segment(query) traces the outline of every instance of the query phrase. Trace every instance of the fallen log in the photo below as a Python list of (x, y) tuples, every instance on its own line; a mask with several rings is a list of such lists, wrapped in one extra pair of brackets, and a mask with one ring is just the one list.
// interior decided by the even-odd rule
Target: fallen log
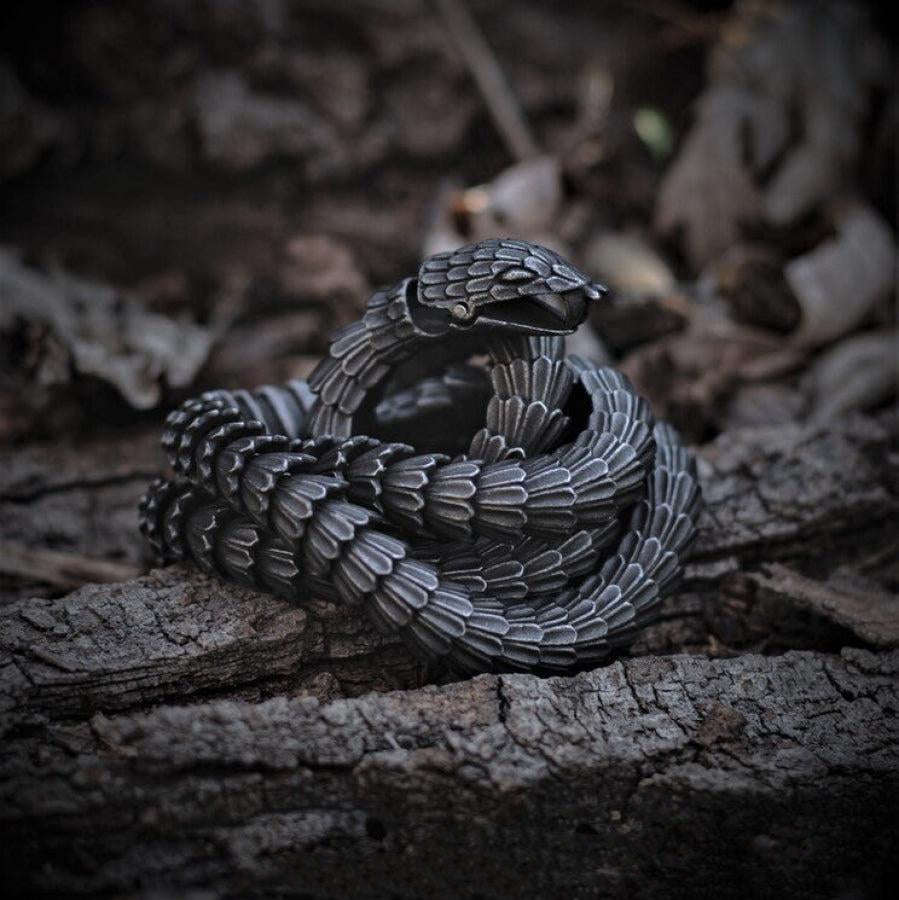
[(315, 698), (276, 698), (260, 703), (222, 701), (52, 726), (38, 739), (26, 732), (8, 741), (3, 755), (2, 832), (14, 883), (59, 894), (169, 890), (172, 897), (199, 886), (218, 896), (384, 897), (771, 896), (836, 896), (876, 885), (896, 848), (896, 813), (899, 790), (899, 654), (847, 650), (841, 657), (809, 653), (718, 660), (678, 657), (630, 660), (570, 678), (484, 676), (452, 685), (321, 703)]
[[(727, 896), (763, 895), (776, 878), (784, 892), (818, 895), (865, 889), (882, 878), (895, 848), (899, 761), (897, 652), (862, 629), (851, 630), (831, 606), (796, 598), (796, 614), (824, 616), (825, 637), (800, 617), (783, 626), (766, 603), (791, 606), (791, 588), (769, 564), (786, 560), (801, 577), (822, 576), (863, 547), (869, 555), (888, 542), (899, 511), (885, 425), (859, 416), (832, 427), (757, 429), (727, 434), (704, 450), (700, 471), (708, 503), (685, 589), (634, 652), (674, 654), (686, 646), (705, 655), (625, 659), (573, 678), (485, 677), (448, 685), (419, 687), (446, 675), (422, 669), (399, 642), (375, 636), (361, 611), (318, 601), (305, 607), (223, 583), (178, 566), (114, 585), (88, 585), (62, 598), (11, 600), (0, 612), (1, 829), (15, 887), (59, 894), (160, 890), (179, 895), (194, 885), (224, 895), (395, 896)], [(110, 490), (109, 483), (59, 478), (45, 491), (36, 468), (25, 486), (8, 478), (0, 503), (23, 519), (48, 496)], [(765, 657), (733, 654), (780, 630), (767, 651), (798, 647), (813, 651)], [(126, 471), (121, 485), (133, 491), (135, 479)], [(756, 604), (750, 591), (766, 577)]]

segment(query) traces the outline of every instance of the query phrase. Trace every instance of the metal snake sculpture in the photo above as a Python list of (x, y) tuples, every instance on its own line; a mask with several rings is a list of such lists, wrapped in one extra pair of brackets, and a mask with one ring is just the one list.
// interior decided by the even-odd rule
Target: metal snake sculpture
[[(461, 673), (514, 670), (564, 672), (595, 664), (632, 640), (680, 579), (681, 555), (694, 534), (700, 499), (693, 463), (671, 426), (654, 422), (648, 405), (618, 371), (563, 355), (563, 335), (574, 331), (605, 290), (544, 247), (517, 240), (492, 239), (427, 258), (416, 277), (374, 294), (362, 319), (338, 332), (310, 379), (254, 391), (213, 391), (184, 404), (168, 417), (163, 443), (177, 477), (153, 482), (141, 504), (141, 527), (161, 562), (187, 558), (208, 572), (295, 599), (317, 596), (363, 605), (382, 632), (397, 632), (417, 654)], [(478, 353), (487, 355), (487, 366), (471, 363)]]

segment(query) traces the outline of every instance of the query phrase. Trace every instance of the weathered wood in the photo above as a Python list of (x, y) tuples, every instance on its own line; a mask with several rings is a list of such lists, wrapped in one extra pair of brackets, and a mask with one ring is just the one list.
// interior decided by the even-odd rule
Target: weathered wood
[(693, 555), (696, 559), (721, 559), (730, 553), (744, 563), (796, 555), (818, 558), (839, 539), (868, 538), (872, 531), (888, 536), (889, 521), (899, 512), (899, 504), (890, 487), (898, 463), (889, 456), (891, 437), (887, 427), (869, 418), (856, 416), (825, 425), (805, 426), (796, 423), (728, 431), (706, 448), (700, 461), (705, 509)]
[[(82, 440), (31, 444), (24, 447), (0, 451), (0, 541), (5, 545), (17, 544), (35, 550), (51, 550), (146, 569), (146, 553), (137, 525), (136, 505), (149, 480), (162, 472), (163, 463), (158, 446), (158, 428), (122, 434), (116, 438), (81, 436)], [(46, 593), (46, 584), (36, 570), (30, 579), (20, 572), (18, 580), (3, 577), (14, 573), (0, 570), (0, 601)]]
[(357, 694), (367, 690), (415, 686), (420, 668), (398, 642), (380, 639), (360, 612), (320, 602), (301, 609), (281, 599), (233, 586), (178, 566), (118, 585), (92, 585), (56, 600), (33, 599), (8, 605), (2, 612), (2, 673), (0, 696), (6, 727), (35, 716), (68, 719), (202, 697), (221, 696), (258, 699), (281, 693)]
[(68, 893), (202, 886), (217, 895), (332, 897), (568, 897), (771, 896), (829, 896), (876, 881), (896, 844), (896, 804), (899, 792), (899, 655), (850, 650), (841, 657), (805, 653), (720, 660), (680, 657), (631, 660), (571, 678), (484, 676), (457, 684), (321, 704), (313, 698), (211, 703), (107, 718), (99, 713), (87, 724), (51, 727), (39, 746), (27, 733), (6, 744), (2, 812), (7, 868), (19, 884)]
[(753, 579), (763, 593), (782, 601), (820, 613), (852, 631), (859, 639), (877, 648), (899, 648), (899, 598), (860, 580), (843, 577), (829, 582), (820, 582), (806, 577), (783, 565), (774, 563), (764, 568), (763, 573), (754, 573)]
[[(888, 544), (899, 505), (892, 489), (888, 428), (858, 417), (834, 427), (757, 429), (724, 436), (704, 450), (700, 468), (708, 505), (685, 590), (635, 648), (637, 653), (670, 653), (686, 646), (714, 657), (631, 658), (573, 678), (493, 677), (415, 690), (440, 674), (423, 672), (400, 643), (375, 636), (362, 611), (318, 602), (302, 608), (174, 566), (119, 585), (89, 585), (63, 598), (13, 600), (0, 613), (0, 705), (3, 739), (0, 826), (21, 886), (68, 893), (201, 886), (228, 895), (287, 893), (316, 897), (445, 896), (662, 896), (676, 886), (688, 895), (735, 896), (761, 893), (775, 873), (786, 891), (855, 888), (877, 878), (896, 837), (889, 818), (899, 789), (896, 713), (899, 658), (895, 652), (791, 653), (777, 657), (733, 656), (732, 647), (838, 649), (844, 642), (886, 645), (823, 620), (826, 639), (803, 618), (780, 624), (765, 605), (773, 588), (751, 594), (763, 565), (785, 559), (805, 576), (828, 572), (846, 555)], [(36, 471), (7, 479), (1, 502), (24, 515), (48, 495), (110, 490), (81, 476), (49, 483)], [(130, 491), (137, 485), (133, 459), (119, 475)], [(784, 588), (774, 599), (789, 608), (792, 594)]]
[[(60, 599), (28, 599), (9, 604), (3, 613), (0, 647), (8, 675), (0, 681), (0, 702), (9, 713), (73, 718), (98, 710), (112, 712), (149, 704), (185, 701), (197, 695), (262, 697), (305, 690), (358, 694), (366, 690), (412, 686), (420, 679), (420, 669), (396, 639), (382, 639), (374, 633), (362, 611), (320, 603), (301, 609), (280, 599), (226, 584), (192, 570), (173, 567), (117, 586), (89, 586)], [(853, 539), (860, 521), (880, 522), (899, 508), (884, 484), (887, 432), (868, 419), (858, 419), (839, 430), (785, 428), (744, 432), (739, 439), (724, 437), (709, 449), (701, 472), (707, 504), (690, 578), (704, 595), (673, 599), (666, 608), (670, 620), (654, 628), (642, 643), (650, 652), (670, 652), (684, 643), (684, 619), (689, 619), (690, 644), (708, 643), (710, 625), (704, 608), (714, 604), (719, 577), (747, 561), (818, 552), (823, 543)], [(730, 617), (747, 614), (731, 606)]]
[(137, 566), (42, 548), (35, 548), (13, 541), (5, 541), (0, 547), (0, 575), (10, 575), (70, 590), (78, 588), (86, 582), (119, 582), (138, 577), (141, 573)]

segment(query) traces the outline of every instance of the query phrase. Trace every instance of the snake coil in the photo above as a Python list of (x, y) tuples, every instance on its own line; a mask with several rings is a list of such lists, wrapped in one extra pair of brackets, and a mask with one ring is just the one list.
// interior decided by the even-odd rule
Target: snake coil
[[(522, 241), (493, 239), (425, 259), (417, 276), (374, 294), (362, 319), (334, 335), (328, 355), (306, 381), (248, 391), (212, 391), (182, 405), (168, 417), (162, 442), (176, 477), (152, 483), (140, 506), (141, 527), (159, 561), (186, 560), (231, 580), (299, 600), (315, 595), (364, 606), (380, 631), (397, 632), (417, 654), (463, 673), (491, 671), (569, 671), (593, 664), (630, 642), (676, 585), (682, 571), (681, 556), (694, 534), (700, 500), (693, 462), (670, 425), (655, 422), (647, 403), (618, 371), (563, 355), (563, 335), (574, 330), (605, 291), (548, 249)], [(469, 360), (486, 352), (487, 366)]]

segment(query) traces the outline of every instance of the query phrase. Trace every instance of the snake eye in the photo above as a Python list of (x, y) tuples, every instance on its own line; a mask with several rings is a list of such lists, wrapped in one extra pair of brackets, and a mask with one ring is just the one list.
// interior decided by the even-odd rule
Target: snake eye
[(473, 321), (475, 315), (475, 311), (473, 306), (468, 302), (460, 302), (451, 307), (451, 315), (454, 320), (464, 323)]

